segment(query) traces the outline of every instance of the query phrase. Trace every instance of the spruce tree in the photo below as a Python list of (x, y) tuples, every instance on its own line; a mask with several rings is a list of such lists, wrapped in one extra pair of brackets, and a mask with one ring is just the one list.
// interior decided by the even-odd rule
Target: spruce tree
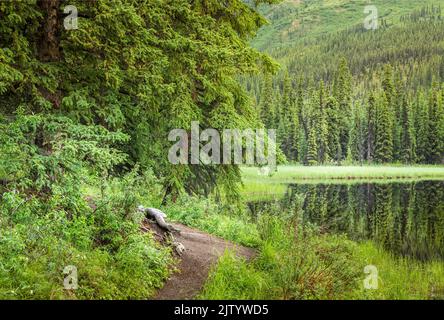
[(379, 163), (390, 163), (393, 159), (393, 133), (391, 115), (389, 109), (389, 102), (387, 97), (385, 93), (383, 93), (377, 104), (377, 123), (376, 130), (375, 153), (375, 161)]
[(292, 91), (290, 108), (288, 118), (289, 118), (288, 139), (288, 147), (287, 145), (288, 151), (288, 159), (292, 161), (297, 161), (299, 157), (299, 150), (300, 136), (301, 136), (300, 132), (301, 130), (299, 122), (299, 118), (298, 99), (297, 94), (295, 90)]
[(439, 135), (438, 137), (439, 141), (440, 159), (438, 163), (440, 164), (444, 164), (444, 84), (442, 84), (441, 89), (441, 103), (440, 108), (438, 111), (438, 117), (439, 117), (438, 121)]
[(341, 153), (341, 158), (344, 158), (346, 155), (347, 146), (349, 139), (350, 118), (351, 110), (352, 86), (352, 76), (349, 69), (347, 61), (345, 58), (340, 58), (339, 65), (333, 85), (333, 95), (339, 103), (339, 109), (340, 111), (338, 115), (340, 135)]
[[(277, 67), (268, 56), (250, 47), (249, 41), (266, 21), (253, 5), (240, 0), (221, 1), (217, 0), (177, 1), (139, 0), (93, 1), (73, 0), (68, 3), (75, 6), (79, 13), (77, 30), (64, 29), (62, 12), (67, 3), (60, 0), (30, 1), (2, 1), (0, 7), (0, 104), (10, 116), (19, 109), (26, 114), (63, 114), (83, 124), (98, 124), (110, 130), (121, 131), (130, 135), (131, 143), (124, 144), (120, 149), (129, 155), (126, 168), (138, 163), (145, 169), (151, 168), (164, 180), (167, 194), (185, 189), (195, 193), (220, 187), (233, 194), (240, 180), (239, 168), (235, 166), (184, 166), (179, 168), (168, 161), (168, 151), (171, 146), (168, 135), (173, 128), (190, 129), (192, 121), (199, 121), (202, 128), (248, 128), (260, 126), (249, 97), (237, 79), (239, 75), (274, 71)], [(275, 0), (256, 0), (254, 4), (275, 3)]]
[(366, 114), (367, 121), (366, 140), (366, 158), (369, 163), (373, 162), (375, 156), (376, 134), (377, 109), (377, 103), (374, 94), (371, 94), (368, 100)]
[(309, 166), (313, 166), (318, 164), (318, 147), (317, 143), (316, 130), (309, 130), (307, 145), (307, 163)]
[(403, 157), (403, 146), (401, 145), (402, 133), (402, 126), (403, 128), (401, 110), (406, 99), (403, 84), (400, 78), (400, 73), (398, 72), (394, 74), (394, 78), (393, 83), (394, 83), (393, 104), (391, 112), (392, 112), (393, 124), (393, 161), (406, 161)]
[(267, 74), (264, 80), (260, 104), (260, 110), (261, 118), (266, 128), (271, 129), (276, 129), (276, 112), (274, 95), (273, 82), (271, 75)]
[(314, 105), (315, 110), (314, 113), (314, 120), (316, 123), (317, 147), (318, 149), (318, 163), (323, 164), (329, 160), (329, 138), (328, 125), (327, 112), (325, 106), (326, 98), (326, 94), (323, 81), (322, 80), (319, 84), (318, 98)]
[(401, 107), (400, 116), (400, 129), (401, 135), (399, 147), (399, 159), (405, 163), (413, 163), (416, 158), (416, 143), (415, 139), (414, 126), (412, 117), (411, 106), (406, 97), (404, 95)]
[(342, 157), (342, 148), (340, 139), (341, 133), (340, 122), (339, 118), (340, 118), (339, 112), (340, 114), (339, 104), (337, 100), (332, 96), (330, 96), (327, 101), (325, 108), (326, 115), (328, 128), (327, 129), (328, 152), (329, 158), (340, 164)]
[(440, 113), (442, 102), (441, 100), (442, 96), (438, 85), (435, 81), (430, 91), (429, 103), (428, 116), (428, 131), (427, 148), (426, 159), (427, 163), (432, 164), (440, 163), (441, 159), (440, 140), (440, 119), (442, 115)]
[(428, 139), (429, 133), (428, 118), (429, 118), (428, 114), (429, 110), (424, 91), (421, 90), (417, 92), (417, 96), (415, 102), (414, 114), (415, 118), (415, 123), (414, 125), (415, 129), (416, 151), (416, 161), (419, 163), (426, 163), (427, 152), (428, 148)]
[(353, 111), (353, 119), (350, 134), (350, 138), (348, 146), (348, 153), (347, 151), (348, 162), (353, 161), (359, 161), (361, 164), (364, 160), (365, 156), (365, 132), (364, 117), (362, 113), (361, 106), (357, 104)]

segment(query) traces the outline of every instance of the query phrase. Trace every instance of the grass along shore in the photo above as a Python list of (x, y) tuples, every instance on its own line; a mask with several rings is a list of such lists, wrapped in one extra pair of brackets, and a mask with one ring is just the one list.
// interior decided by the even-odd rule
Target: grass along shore
[[(395, 256), (371, 241), (355, 242), (348, 239), (345, 235), (322, 234), (314, 227), (304, 226), (298, 223), (296, 218), (285, 218), (278, 216), (262, 215), (257, 224), (251, 225), (251, 229), (258, 238), (258, 256), (250, 262), (235, 257), (231, 252), (227, 252), (213, 269), (198, 299), (222, 300), (229, 299), (239, 300), (250, 299), (266, 300), (283, 299), (356, 299), (360, 300), (399, 299), (405, 300), (416, 299), (422, 300), (437, 299), (444, 299), (444, 264), (440, 261), (421, 262), (408, 258)], [(376, 266), (378, 274), (377, 288), (365, 289), (364, 281), (368, 276), (364, 269), (368, 265)], [(236, 236), (231, 239), (236, 241)]]
[[(444, 265), (440, 261), (420, 262), (407, 258), (396, 257), (371, 242), (355, 243), (343, 237), (331, 235), (313, 235), (305, 239), (302, 245), (278, 249), (267, 241), (260, 249), (260, 256), (250, 263), (236, 258), (231, 253), (227, 253), (213, 270), (199, 298), (204, 299), (266, 299), (307, 299), (386, 300), (444, 300)], [(378, 273), (377, 287), (366, 289), (364, 283), (367, 276), (364, 270), (369, 265), (376, 266)]]
[[(371, 299), (444, 299), (444, 264), (440, 261), (421, 262), (410, 258), (396, 256), (371, 241), (355, 242), (342, 235), (323, 233), (317, 226), (301, 224), (300, 213), (266, 211), (254, 220), (243, 210), (227, 210), (211, 200), (185, 197), (174, 204), (169, 204), (165, 209), (172, 221), (177, 221), (246, 246), (256, 248), (257, 252), (256, 258), (249, 262), (235, 257), (232, 252), (227, 252), (213, 269), (198, 299)], [(369, 265), (377, 266), (378, 273), (378, 288), (370, 290), (364, 287), (364, 280), (369, 275), (364, 272), (364, 268)]]
[(289, 165), (287, 166), (278, 166), (277, 172), (269, 176), (259, 174), (258, 168), (252, 167), (242, 167), (242, 174), (246, 180), (257, 179), (269, 182), (270, 181), (282, 183), (289, 183), (300, 180), (322, 180), (326, 179), (331, 180), (352, 180), (361, 179), (378, 180), (421, 179), (425, 180), (434, 179), (444, 179), (444, 166), (402, 166), (392, 165), (370, 166), (311, 166)]
[(368, 183), (372, 182), (379, 183), (404, 182), (427, 180), (444, 180), (444, 166), (408, 166), (394, 165), (350, 166), (316, 166), (286, 165), (282, 166), (278, 166), (277, 171), (269, 175), (262, 175), (257, 167), (242, 167), (242, 174), (244, 185), (241, 192), (245, 200), (271, 200), (275, 198), (279, 198), (285, 193), (288, 184), (297, 183)]

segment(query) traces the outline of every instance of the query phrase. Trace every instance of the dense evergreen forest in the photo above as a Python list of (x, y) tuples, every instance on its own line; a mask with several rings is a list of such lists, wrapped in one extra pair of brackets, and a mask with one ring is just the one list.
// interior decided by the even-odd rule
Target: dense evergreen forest
[[(436, 0), (432, 5), (406, 0), (404, 6), (393, 0), (373, 0), (381, 10), (378, 30), (362, 30), (362, 9), (368, 0), (0, 0), (0, 299), (157, 299), (164, 285), (176, 280), (170, 293), (177, 299), (431, 299), (444, 297), (443, 224), (442, 182), (417, 184), (411, 180), (443, 180), (444, 146), (444, 23), (440, 6), (444, 0)], [(278, 164), (301, 163), (274, 169), (235, 164), (172, 164), (168, 152), (175, 142), (168, 137), (176, 128), (185, 130), (185, 153), (193, 158), (193, 123), (199, 122), (199, 130), (277, 129)], [(360, 179), (368, 186), (313, 187), (309, 185), (286, 188), (286, 183), (327, 178), (342, 180)], [(362, 270), (375, 264), (385, 272), (380, 290), (368, 290)], [(270, 205), (255, 213), (248, 209), (253, 195), (270, 199)], [(237, 154), (244, 159), (257, 144), (241, 138)], [(409, 166), (347, 166), (343, 164), (382, 164), (401, 163)], [(287, 189), (281, 203), (270, 191)], [(387, 180), (411, 181), (392, 189)], [(211, 143), (198, 139), (198, 152)], [(374, 179), (388, 184), (373, 187)]]
[[(182, 193), (207, 194), (215, 189), (224, 190), (226, 195), (235, 195), (241, 178), (238, 166), (175, 166), (168, 162), (168, 133), (175, 128), (189, 129), (192, 121), (199, 121), (202, 127), (221, 129), (260, 126), (249, 97), (236, 78), (240, 73), (271, 72), (276, 66), (268, 56), (252, 48), (248, 42), (266, 21), (254, 8), (239, 0), (166, 0), (28, 0), (24, 1), (0, 1), (0, 298), (66, 298), (73, 294), (63, 288), (63, 269), (74, 264), (83, 275), (76, 298), (148, 298), (169, 274), (172, 259), (170, 250), (157, 244), (150, 235), (140, 233), (141, 215), (134, 210), (141, 204), (157, 207), (170, 201), (181, 203), (179, 197)], [(273, 0), (256, 0), (255, 4), (277, 2)]]
[[(100, 153), (94, 147), (113, 147), (112, 155), (124, 154), (126, 159), (101, 157), (100, 162), (109, 167), (120, 161), (120, 169), (131, 168), (137, 163), (144, 169), (151, 168), (163, 179), (168, 195), (185, 190), (198, 193), (207, 193), (217, 187), (232, 193), (240, 179), (238, 168), (234, 166), (173, 166), (168, 161), (169, 131), (176, 128), (190, 129), (191, 121), (199, 121), (203, 128), (248, 128), (260, 126), (249, 98), (235, 77), (239, 74), (274, 70), (276, 65), (267, 56), (250, 47), (247, 42), (266, 21), (255, 9), (239, 0), (231, 1), (226, 5), (216, 0), (180, 1), (125, 1), (72, 1), (68, 4), (75, 6), (79, 14), (77, 30), (65, 29), (63, 10), (68, 3), (60, 0), (30, 1), (2, 1), (0, 5), (0, 105), (3, 125), (12, 126), (11, 120), (16, 119), (16, 130), (22, 131), (21, 139), (2, 134), (2, 154), (12, 154), (5, 161), (11, 157), (32, 159), (4, 174), (9, 182), (15, 183), (19, 175), (38, 180), (45, 172), (54, 170), (58, 163), (54, 150), (56, 146), (66, 144), (65, 139), (72, 139), (76, 145), (70, 157), (84, 160), (86, 154), (95, 155)], [(72, 131), (83, 132), (75, 125), (98, 129), (97, 135), (73, 136)], [(48, 135), (51, 130), (65, 132), (54, 139), (54, 135)], [(78, 144), (83, 140), (92, 142), (82, 148)], [(15, 148), (22, 143), (28, 144), (31, 148)], [(86, 148), (93, 148), (84, 154), (77, 154)], [(275, 1), (255, 1), (256, 5)], [(65, 120), (55, 120), (54, 116), (63, 116)], [(100, 143), (101, 138), (111, 143)], [(119, 142), (115, 135), (124, 140)]]
[(443, 55), (444, 23), (441, 14), (441, 7), (431, 5), (398, 17), (396, 24), (388, 24), (382, 17), (379, 30), (365, 30), (361, 24), (345, 30), (304, 40), (301, 44), (271, 49), (270, 53), (282, 64), (283, 69), (277, 76), (253, 77), (243, 79), (244, 83), (255, 98), (258, 111), (266, 127), (278, 129), (281, 148), (288, 160), (310, 165), (341, 162), (378, 163), (400, 162), (405, 163), (439, 164), (444, 162), (444, 117), (442, 76), (444, 65)]

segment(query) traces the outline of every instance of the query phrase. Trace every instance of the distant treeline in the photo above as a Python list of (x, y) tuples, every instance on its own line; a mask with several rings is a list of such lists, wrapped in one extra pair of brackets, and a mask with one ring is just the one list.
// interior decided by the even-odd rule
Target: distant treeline
[(354, 94), (354, 82), (346, 61), (342, 59), (331, 83), (321, 80), (317, 82), (301, 78), (293, 79), (287, 74), (282, 81), (274, 81), (270, 76), (264, 79), (257, 109), (266, 127), (277, 129), (280, 147), (288, 160), (310, 165), (347, 162), (386, 163), (397, 162), (409, 164), (435, 164), (444, 163), (444, 111), (443, 106), (444, 86), (435, 80), (429, 87), (415, 90), (409, 89), (408, 83), (398, 70), (388, 64), (384, 66), (376, 87), (363, 93)]
[(266, 127), (277, 128), (280, 145), (288, 160), (311, 165), (328, 163), (355, 162), (379, 163), (400, 162), (410, 164), (435, 164), (444, 162), (443, 80), (444, 76), (444, 22), (440, 6), (425, 6), (420, 9), (400, 17), (398, 23), (392, 24), (381, 21), (377, 31), (369, 31), (358, 25), (341, 32), (334, 32), (302, 41), (296, 39), (285, 46), (270, 50), (271, 55), (281, 63), (282, 71), (274, 76), (258, 76), (246, 77), (241, 80), (256, 102), (257, 109)]

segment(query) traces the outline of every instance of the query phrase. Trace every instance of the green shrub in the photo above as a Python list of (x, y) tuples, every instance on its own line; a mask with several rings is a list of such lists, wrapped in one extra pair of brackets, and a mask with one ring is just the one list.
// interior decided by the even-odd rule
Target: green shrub
[[(84, 126), (72, 123), (69, 119), (51, 116), (18, 116), (13, 122), (0, 122), (0, 161), (4, 182), (0, 191), (0, 299), (148, 299), (168, 276), (173, 259), (170, 250), (159, 246), (149, 234), (141, 234), (140, 223), (143, 216), (135, 210), (142, 198), (148, 201), (158, 197), (161, 188), (151, 173), (141, 174), (137, 169), (120, 178), (109, 178), (112, 168), (126, 157), (112, 147), (126, 138), (123, 134), (110, 132), (100, 126)], [(71, 265), (78, 269), (78, 290), (65, 290), (64, 285), (64, 268)], [(100, 190), (86, 199), (84, 183), (90, 183), (89, 190)]]

